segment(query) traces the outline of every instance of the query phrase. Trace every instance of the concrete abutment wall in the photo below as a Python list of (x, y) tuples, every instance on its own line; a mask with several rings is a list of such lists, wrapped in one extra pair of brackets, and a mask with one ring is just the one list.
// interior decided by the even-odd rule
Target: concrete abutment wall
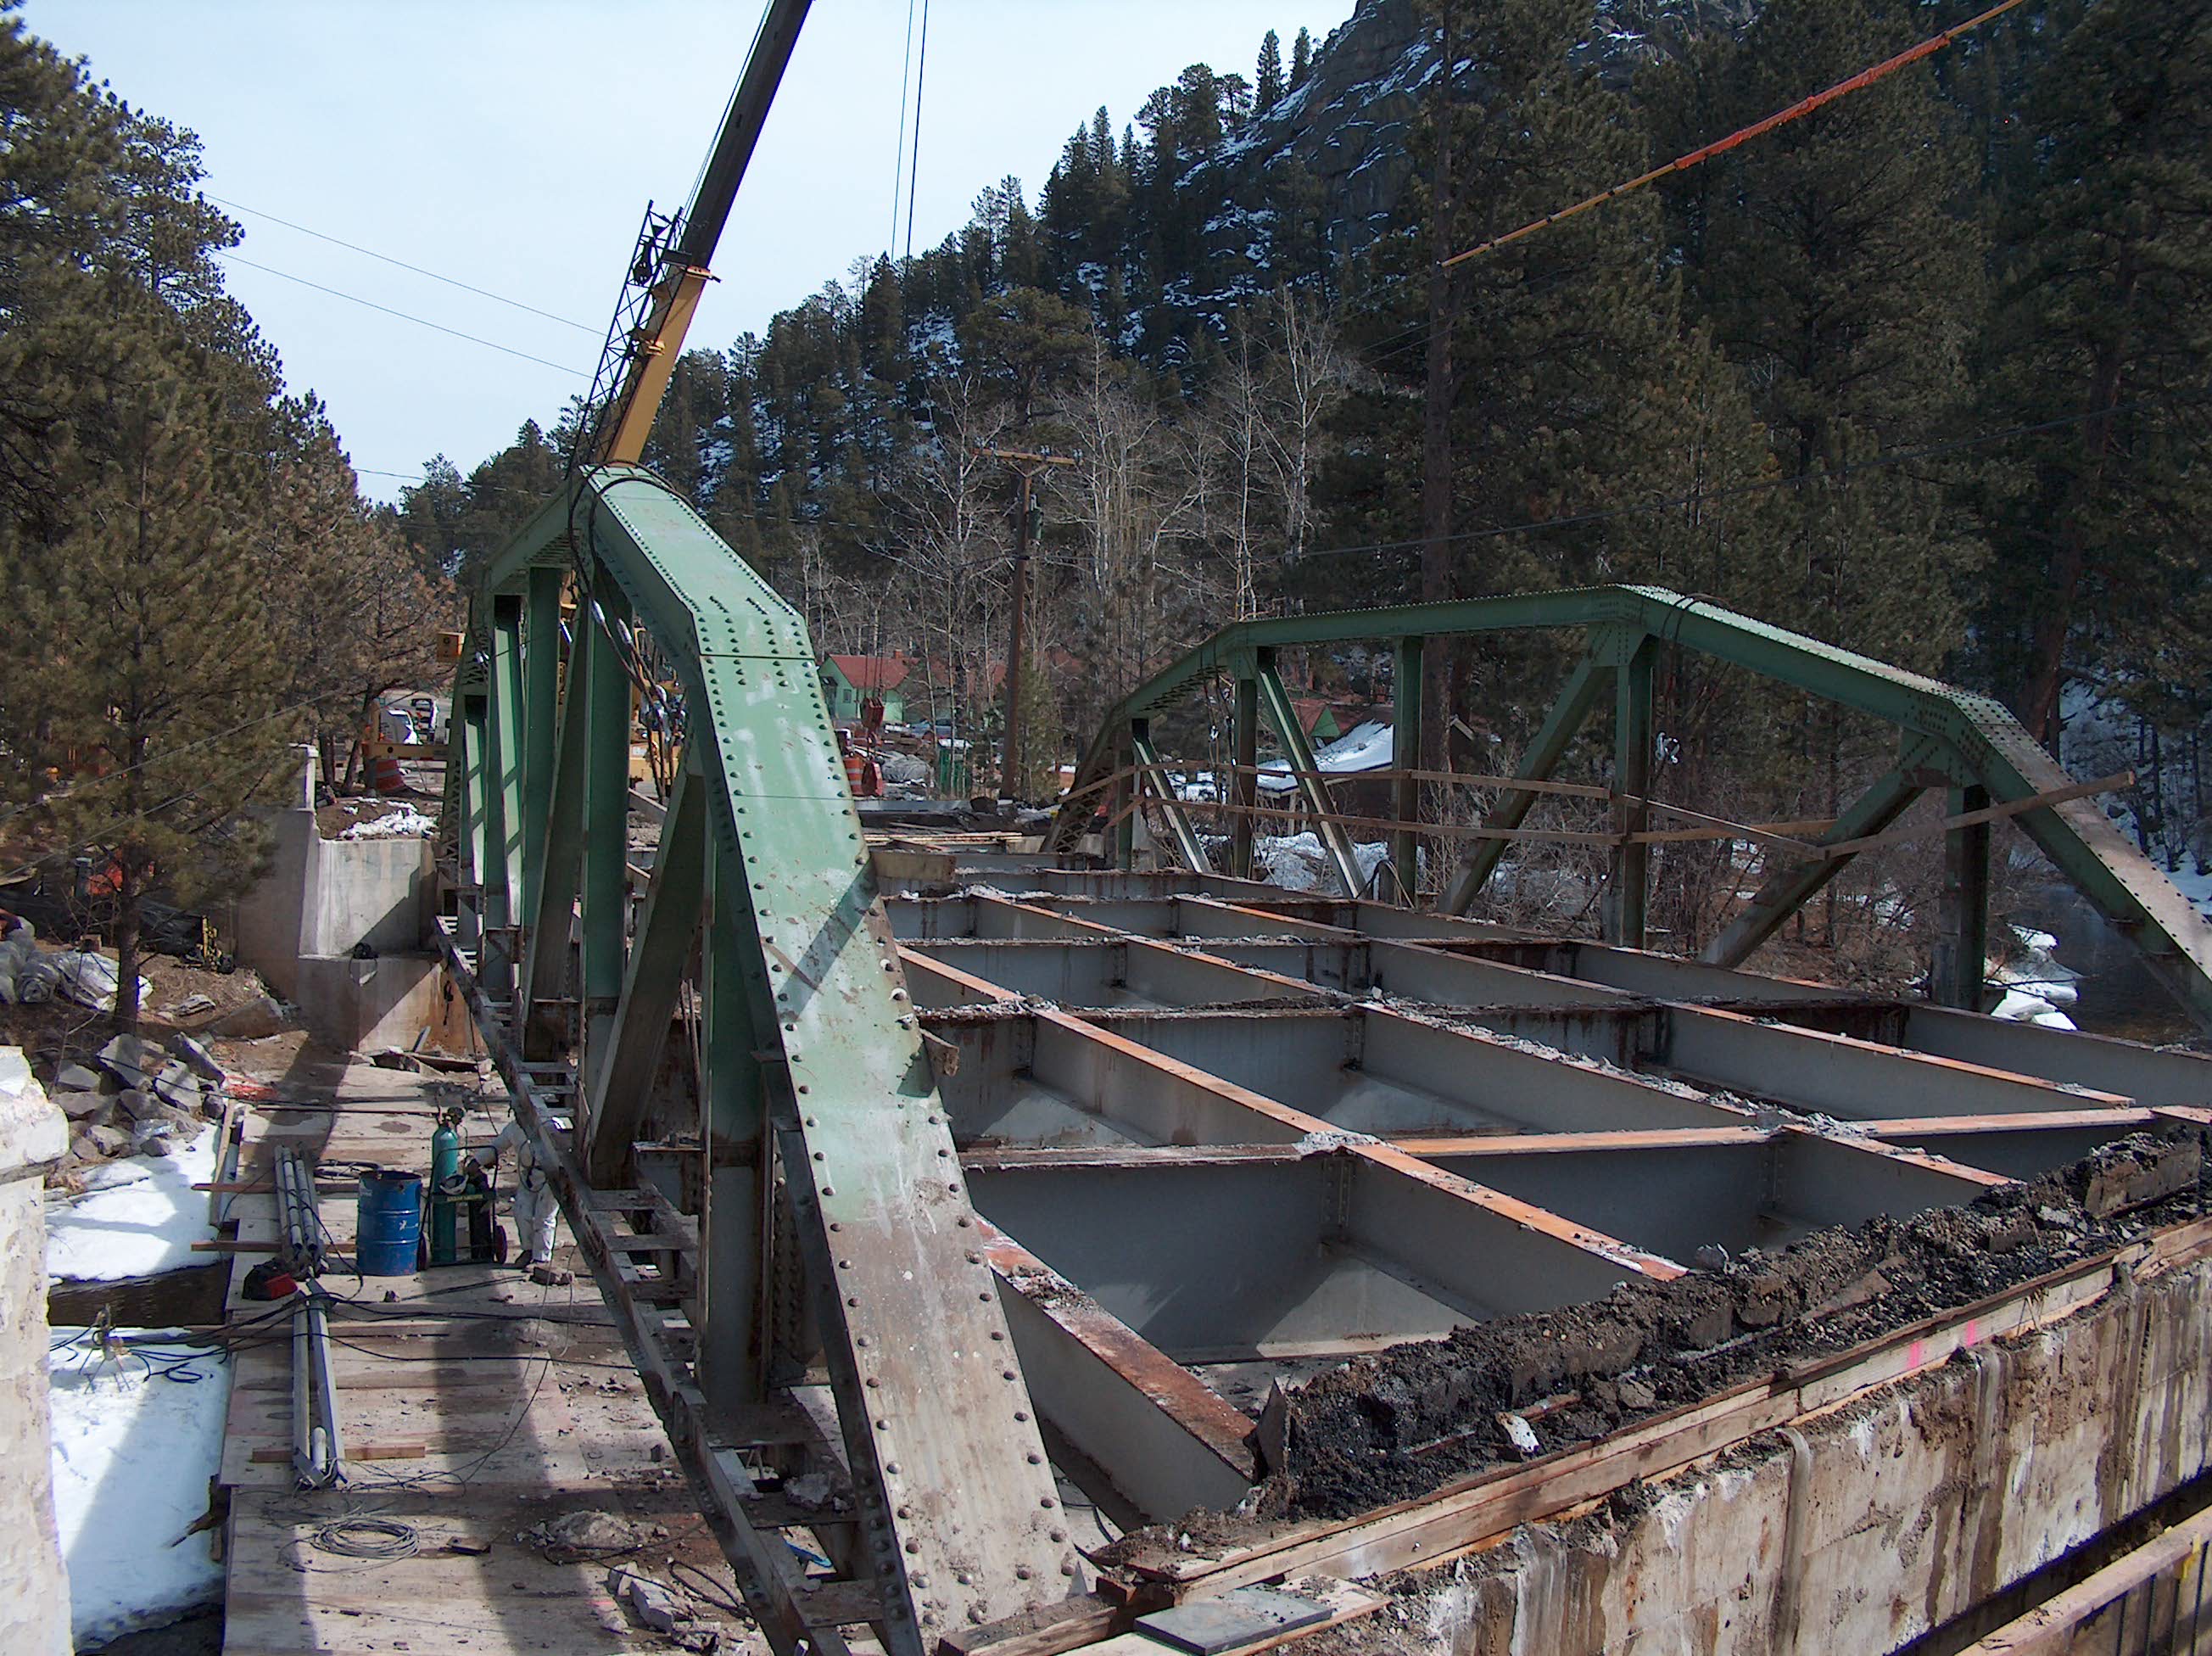
[(2142, 1509), (2205, 1469), (2212, 1406), (2212, 1263), (2202, 1261), (2116, 1292), (2075, 1317), (2002, 1344), (1983, 1345), (1838, 1411), (1765, 1438), (1577, 1522), (1529, 1526), (1457, 1567), (1455, 1582), (1430, 1601), (1433, 1643), (1454, 1655), (1808, 1656), (1893, 1651)]
[[(299, 1006), (302, 1020), (318, 1037), (347, 1050), (413, 1045), (426, 1026), (435, 1032), (446, 1026), (443, 971), (424, 938), (436, 903), (432, 844), (420, 837), (344, 841), (322, 838), (312, 806), (314, 769), (309, 764), (296, 802), (269, 814), (274, 841), (270, 866), (258, 886), (237, 904), (234, 923), (239, 959), (258, 971), (278, 995)], [(374, 958), (356, 959), (353, 951), (364, 944)]]

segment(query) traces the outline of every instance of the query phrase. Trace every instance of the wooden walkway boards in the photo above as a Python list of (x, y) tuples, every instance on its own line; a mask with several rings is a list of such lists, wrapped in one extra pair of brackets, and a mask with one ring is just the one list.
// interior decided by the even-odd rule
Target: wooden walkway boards
[[(356, 1066), (295, 1074), (280, 1090), (304, 1107), (257, 1103), (245, 1116), (240, 1182), (265, 1181), (274, 1144), (290, 1143), (322, 1166), (321, 1214), (335, 1254), (322, 1282), (336, 1300), (331, 1330), (348, 1477), (337, 1489), (300, 1492), (291, 1470), (291, 1352), (289, 1320), (240, 1294), (245, 1275), (265, 1254), (236, 1253), (228, 1318), (237, 1343), (221, 1476), (228, 1493), (226, 1656), (301, 1656), (307, 1653), (592, 1653), (676, 1649), (669, 1639), (642, 1628), (608, 1590), (610, 1570), (623, 1563), (666, 1583), (672, 1558), (690, 1566), (672, 1577), (722, 1633), (724, 1652), (764, 1649), (756, 1633), (714, 1594), (736, 1598), (729, 1574), (586, 1272), (568, 1287), (537, 1287), (513, 1268), (454, 1265), (401, 1278), (355, 1278), (353, 1176), (361, 1163), (426, 1172), (436, 1109), (476, 1093), (410, 1073)], [(606, 1513), (641, 1526), (635, 1549), (558, 1563), (524, 1533), (556, 1519)], [(395, 1559), (352, 1556), (328, 1527), (356, 1518), (408, 1525), (414, 1551)], [(240, 1242), (269, 1243), (279, 1232), (274, 1196), (246, 1193), (228, 1198)], [(463, 1135), (471, 1146), (487, 1144), (504, 1119), (503, 1104), (473, 1108)]]

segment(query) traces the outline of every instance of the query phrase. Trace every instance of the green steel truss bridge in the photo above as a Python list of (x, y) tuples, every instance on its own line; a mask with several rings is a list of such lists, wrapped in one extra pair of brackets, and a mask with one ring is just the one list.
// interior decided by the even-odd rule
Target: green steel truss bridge
[[(1616, 1235), (1659, 1196), (1627, 1156), (1657, 1130), (1684, 1156), (1820, 1159), (1821, 1202), (1959, 1201), (1993, 1178), (1921, 1155), (1901, 1123), (1846, 1144), (1628, 1076), (1547, 1062), (1506, 1032), (1765, 1093), (1785, 1107), (1845, 1114), (1876, 1094), (1920, 1135), (1946, 1110), (1984, 1141), (2019, 1146), (2212, 1102), (2201, 1061), (1728, 971), (1842, 865), (1831, 858), (1778, 874), (1702, 965), (1644, 954), (1644, 847), (1614, 847), (1604, 944), (1528, 939), (1461, 919), (1510, 840), (1480, 841), (1437, 915), (1364, 900), (1342, 825), (1322, 821), (1346, 897), (1299, 904), (1249, 880), (1249, 817), (1220, 871), (1170, 794), (1143, 801), (1186, 871), (1117, 874), (1073, 854), (1109, 789), (1139, 807), (1158, 715), (1215, 674), (1233, 679), (1241, 764), (1265, 715), (1298, 773), (1315, 769), (1273, 657), (1283, 647), (1355, 639), (1395, 643), (1399, 753), (1419, 753), (1422, 640), (1524, 628), (1578, 630), (1588, 651), (1518, 771), (1540, 782), (1610, 691), (1624, 825), (1648, 783), (1653, 657), (1662, 646), (1698, 650), (1878, 716), (1898, 730), (1897, 764), (1828, 831), (1834, 843), (1880, 833), (1924, 789), (1945, 789), (1957, 817), (2002, 808), (2143, 952), (2199, 1020), (2212, 1020), (2212, 940), (2203, 922), (1995, 704), (1665, 592), (1625, 587), (1243, 624), (1227, 629), (1121, 704), (1093, 744), (1046, 856), (1008, 860), (1006, 883), (1084, 892), (1022, 901), (945, 884), (880, 894), (800, 618), (671, 490), (638, 466), (584, 467), (494, 561), (476, 593), (455, 690), (446, 953), (681, 1459), (771, 1643), (835, 1655), (857, 1627), (900, 1656), (976, 1647), (975, 1629), (1039, 1607), (1097, 1634), (1114, 1624), (1054, 1470), (1133, 1522), (1234, 1503), (1264, 1469), (1248, 1418), (1197, 1378), (1206, 1353), (1342, 1352), (1488, 1315), (1591, 1298), (1626, 1276), (1680, 1274), (1664, 1244)], [(1988, 816), (1953, 827), (1942, 1002), (1977, 994), (1987, 908)], [(647, 678), (682, 687), (681, 775), (665, 801), (632, 792), (633, 697)], [(1613, 1220), (1570, 1221), (1496, 1187), (1572, 1148)], [(1293, 1091), (1338, 1073), (1337, 1057), (1287, 1075), (1270, 1053), (1346, 1039), (1357, 1030), (1359, 1130), (1330, 1138), (1333, 1104)], [(1518, 1111), (1516, 1154), (1490, 1163), (1437, 1161), (1437, 1123), (1496, 1122)], [(1355, 1002), (1388, 964), (1393, 994), (1464, 1008), (1477, 1029)], [(1271, 997), (1307, 996), (1305, 1011), (1212, 1013)], [(1042, 1236), (978, 1216), (981, 1190)], [(1534, 793), (1499, 803), (1492, 825), (1519, 825)], [(1316, 819), (1332, 815), (1320, 781), (1300, 777)], [(822, 1471), (830, 1494), (802, 1501), (800, 1471)]]

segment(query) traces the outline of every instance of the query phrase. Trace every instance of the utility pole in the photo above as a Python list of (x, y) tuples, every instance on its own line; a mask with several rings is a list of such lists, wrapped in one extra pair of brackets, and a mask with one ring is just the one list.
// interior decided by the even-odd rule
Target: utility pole
[(1012, 616), (1005, 684), (1006, 704), (1001, 775), (1001, 789), (1011, 796), (1018, 782), (1021, 736), (1020, 690), (1024, 667), (1033, 481), (1046, 466), (1075, 465), (1074, 457), (1053, 455), (1048, 449), (1037, 452), (1005, 450), (978, 445), (975, 451), (980, 457), (997, 460), (1013, 468), (1019, 480), (1016, 546), (1012, 566)]

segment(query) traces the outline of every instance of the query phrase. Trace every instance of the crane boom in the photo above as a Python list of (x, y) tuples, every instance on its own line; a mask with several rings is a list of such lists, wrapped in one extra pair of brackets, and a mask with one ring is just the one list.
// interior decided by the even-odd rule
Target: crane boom
[(807, 15), (811, 0), (770, 0), (690, 204), (663, 237), (653, 230), (650, 213), (629, 285), (646, 287), (650, 294), (641, 320), (625, 328), (623, 319), (634, 311), (628, 302), (619, 307), (601, 370), (604, 378), (618, 363), (619, 382), (598, 409), (588, 429), (587, 457), (594, 464), (636, 462), (641, 455), (699, 301), (711, 276), (710, 262)]

